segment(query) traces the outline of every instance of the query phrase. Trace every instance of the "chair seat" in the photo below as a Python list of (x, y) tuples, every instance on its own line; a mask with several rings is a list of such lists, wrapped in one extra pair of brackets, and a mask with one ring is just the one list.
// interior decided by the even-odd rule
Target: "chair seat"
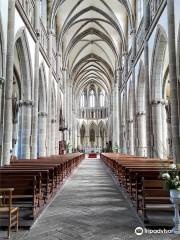
[[(9, 207), (1, 207), (0, 210), (1, 213), (9, 212)], [(18, 211), (18, 207), (14, 207), (12, 208), (11, 209), (11, 213), (13, 213), (17, 211)]]

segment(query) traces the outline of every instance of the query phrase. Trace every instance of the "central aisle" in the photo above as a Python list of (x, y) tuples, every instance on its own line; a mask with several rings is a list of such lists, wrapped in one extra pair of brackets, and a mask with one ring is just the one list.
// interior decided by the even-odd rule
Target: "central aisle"
[(134, 233), (134, 229), (140, 225), (136, 217), (113, 181), (104, 164), (100, 159), (85, 159), (75, 171), (72, 177), (68, 180), (52, 202), (43, 213), (33, 227), (23, 238), (23, 240), (53, 240), (57, 239), (62, 240), (115, 240), (136, 239), (136, 235)]

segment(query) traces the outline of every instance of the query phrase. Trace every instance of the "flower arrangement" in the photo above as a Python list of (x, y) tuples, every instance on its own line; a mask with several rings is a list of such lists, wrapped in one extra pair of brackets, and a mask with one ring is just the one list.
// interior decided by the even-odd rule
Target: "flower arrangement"
[(176, 164), (171, 164), (170, 167), (171, 168), (166, 171), (167, 172), (163, 172), (161, 173), (161, 177), (165, 182), (165, 186), (167, 190), (179, 190), (180, 192), (180, 174), (177, 168)]

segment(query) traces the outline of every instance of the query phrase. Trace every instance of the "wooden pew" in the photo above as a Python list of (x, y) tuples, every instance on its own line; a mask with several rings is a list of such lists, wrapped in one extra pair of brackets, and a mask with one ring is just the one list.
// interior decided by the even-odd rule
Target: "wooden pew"
[(121, 185), (127, 193), (132, 201), (133, 205), (135, 206), (137, 211), (142, 217), (144, 221), (148, 221), (147, 214), (147, 210), (158, 210), (157, 205), (163, 209), (167, 210), (167, 205), (171, 210), (171, 204), (168, 191), (167, 193), (164, 188), (162, 179), (160, 179), (160, 173), (163, 169), (165, 170), (169, 169), (170, 164), (172, 164), (172, 160), (161, 160), (157, 158), (149, 158), (134, 156), (126, 155), (124, 154), (105, 153), (101, 154), (101, 158), (105, 163), (112, 171), (115, 175), (119, 181)]
[(84, 158), (84, 154), (77, 153), (75, 154), (71, 154), (60, 156), (54, 156), (46, 157), (30, 160), (25, 159), (23, 160), (18, 160), (15, 158), (11, 159), (11, 164), (8, 166), (0, 167), (0, 186), (7, 187), (14, 187), (15, 190), (12, 201), (16, 205), (20, 208), (20, 219), (24, 221), (31, 219), (35, 219), (56, 192), (63, 182), (65, 178), (69, 176), (73, 170)]

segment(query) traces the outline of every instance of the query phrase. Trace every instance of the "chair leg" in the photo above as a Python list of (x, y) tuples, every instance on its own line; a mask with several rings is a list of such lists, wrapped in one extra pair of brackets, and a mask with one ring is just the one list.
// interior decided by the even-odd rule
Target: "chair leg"
[(11, 227), (11, 217), (9, 217), (8, 232), (8, 239), (10, 239), (10, 235)]
[(16, 224), (16, 231), (18, 231), (18, 227), (19, 223), (18, 220), (19, 222), (19, 211), (17, 209), (16, 221), (17, 221)]

